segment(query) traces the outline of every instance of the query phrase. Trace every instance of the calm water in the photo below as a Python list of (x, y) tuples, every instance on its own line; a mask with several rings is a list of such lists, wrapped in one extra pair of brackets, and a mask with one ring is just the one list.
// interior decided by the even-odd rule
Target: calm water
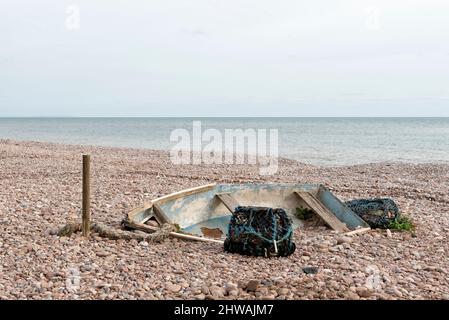
[(184, 128), (192, 132), (192, 120), (201, 120), (203, 130), (210, 128), (219, 129), (224, 135), (224, 129), (250, 128), (259, 129), (267, 129), (274, 128), (279, 130), (279, 152), (282, 156), (313, 164), (326, 165), (344, 165), (386, 161), (425, 162), (449, 162), (449, 118), (205, 118), (201, 119), (183, 118), (0, 118), (0, 138), (54, 142), (63, 143), (159, 149), (169, 149), (175, 144), (170, 141), (170, 131), (179, 128)]

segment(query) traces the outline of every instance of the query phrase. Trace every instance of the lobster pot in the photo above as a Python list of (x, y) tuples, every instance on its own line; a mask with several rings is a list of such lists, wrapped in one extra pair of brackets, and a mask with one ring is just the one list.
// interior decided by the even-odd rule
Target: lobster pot
[(355, 213), (368, 223), (371, 228), (380, 228), (384, 229), (388, 228), (391, 222), (397, 221), (400, 216), (400, 212), (399, 208), (395, 202), (391, 199), (387, 198), (376, 198), (374, 199), (359, 199), (345, 202), (346, 206), (347, 206)]
[(231, 253), (238, 253), (244, 255), (269, 257), (274, 256), (286, 256), (290, 255), (295, 251), (296, 247), (292, 240), (293, 231), (292, 226), (292, 221), (284, 210), (280, 208), (276, 209), (263, 207), (248, 207), (238, 206), (235, 210), (229, 224), (227, 237), (224, 243), (224, 250)]

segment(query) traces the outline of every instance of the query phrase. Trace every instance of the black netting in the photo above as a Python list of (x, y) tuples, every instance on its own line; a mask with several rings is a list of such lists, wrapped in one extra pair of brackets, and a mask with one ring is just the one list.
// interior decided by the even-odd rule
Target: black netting
[(227, 237), (224, 243), (224, 249), (228, 252), (254, 256), (287, 256), (291, 254), (295, 251), (296, 247), (292, 240), (292, 236), (293, 232), (291, 220), (283, 209), (277, 209), (261, 207), (240, 207), (236, 208), (229, 224), (228, 233)]
[(379, 198), (377, 199), (361, 199), (349, 201), (345, 203), (348, 207), (370, 225), (371, 228), (388, 228), (391, 222), (395, 221), (399, 218), (400, 214), (399, 208), (393, 200), (388, 198)]

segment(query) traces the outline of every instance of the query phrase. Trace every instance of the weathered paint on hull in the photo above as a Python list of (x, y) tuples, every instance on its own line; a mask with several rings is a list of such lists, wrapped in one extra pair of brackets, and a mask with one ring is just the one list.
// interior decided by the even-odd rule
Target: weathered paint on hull
[[(231, 213), (226, 207), (215, 195), (222, 193), (230, 193), (235, 200), (242, 206), (257, 206), (277, 208), (283, 208), (292, 218), (294, 227), (300, 227), (303, 223), (293, 215), (297, 207), (308, 207), (294, 192), (299, 191), (312, 193), (351, 230), (369, 227), (366, 223), (355, 214), (328, 190), (322, 186), (317, 184), (222, 184), (212, 185), (184, 191), (157, 199), (151, 203), (157, 203), (169, 219), (174, 223), (179, 225), (183, 231), (195, 235), (204, 236), (201, 228), (220, 229), (223, 237), (226, 235)], [(153, 215), (151, 207), (147, 208), (136, 210), (128, 218), (140, 224)]]

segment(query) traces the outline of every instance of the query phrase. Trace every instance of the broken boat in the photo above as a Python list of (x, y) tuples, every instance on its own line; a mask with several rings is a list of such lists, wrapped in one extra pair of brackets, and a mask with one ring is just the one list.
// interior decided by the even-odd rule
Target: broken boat
[(303, 221), (295, 216), (297, 208), (306, 208), (312, 210), (327, 226), (340, 233), (354, 234), (370, 230), (369, 225), (344, 204), (325, 187), (319, 184), (218, 184), (214, 183), (173, 193), (153, 200), (129, 212), (123, 222), (126, 228), (150, 232), (158, 231), (161, 225), (167, 223), (177, 226), (177, 232), (171, 232), (172, 236), (183, 239), (222, 243), (228, 231), (228, 226), (233, 213), (237, 207), (242, 206), (281, 208), (291, 217), (293, 228), (297, 228), (303, 226)]

